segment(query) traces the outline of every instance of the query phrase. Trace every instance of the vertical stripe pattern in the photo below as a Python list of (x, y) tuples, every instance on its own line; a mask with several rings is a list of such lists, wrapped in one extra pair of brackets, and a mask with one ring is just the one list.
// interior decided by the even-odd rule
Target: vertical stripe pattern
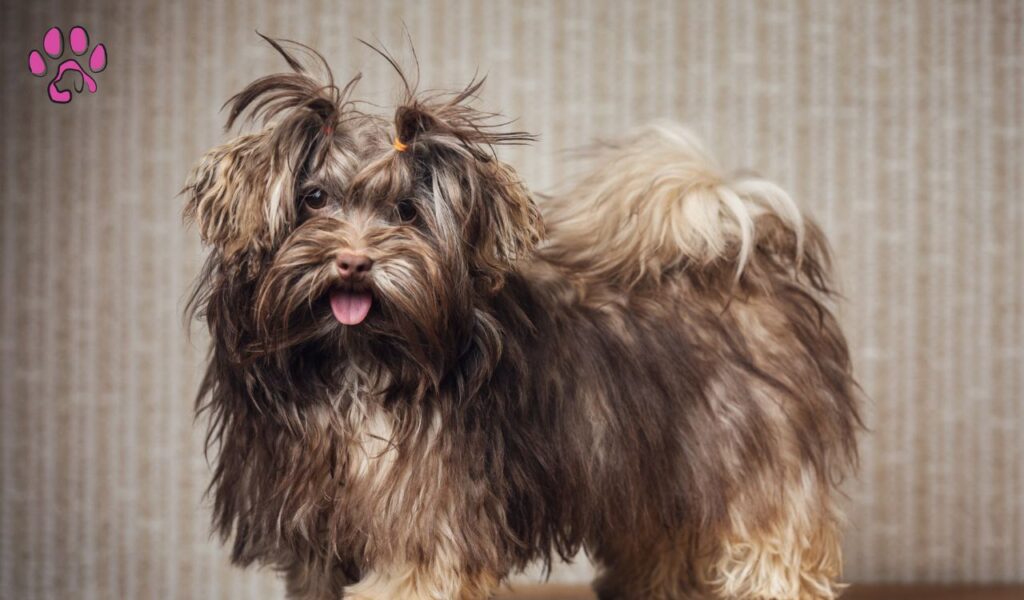
[[(340, 80), (362, 70), (361, 98), (389, 108), (398, 94), (398, 83), (386, 64), (355, 39), (379, 40), (406, 64), (413, 65), (405, 29), (415, 44), (424, 88), (461, 86), (476, 72), (488, 75), (480, 105), (519, 119), (516, 126), (541, 134), (538, 145), (501, 151), (537, 191), (549, 190), (574, 168), (567, 151), (656, 119), (682, 120), (707, 139), (727, 166), (756, 170), (783, 185), (824, 226), (833, 243), (845, 298), (839, 308), (869, 402), (860, 478), (846, 482), (851, 526), (846, 545), (848, 579), (863, 581), (1024, 581), (1024, 103), (1024, 3), (1015, 0), (863, 2), (801, 0), (500, 2), (383, 0), (371, 2), (188, 0), (180, 3), (48, 0), (0, 4), (3, 87), (0, 106), (0, 597), (30, 600), (68, 597), (164, 599), (273, 597), (282, 591), (273, 574), (229, 568), (225, 549), (210, 537), (201, 427), (192, 423), (192, 399), (204, 355), (205, 335), (196, 327), (190, 341), (181, 317), (184, 296), (202, 258), (195, 234), (181, 228), (179, 191), (191, 163), (223, 137), (221, 103), (248, 81), (285, 66), (253, 32), (310, 42), (329, 58)], [(109, 68), (95, 76), (100, 90), (61, 106), (46, 101), (45, 82), (28, 74), (24, 59), (51, 25), (67, 31), (78, 23), (108, 48)], [(555, 570), (555, 580), (589, 579), (591, 568), (582, 561)]]

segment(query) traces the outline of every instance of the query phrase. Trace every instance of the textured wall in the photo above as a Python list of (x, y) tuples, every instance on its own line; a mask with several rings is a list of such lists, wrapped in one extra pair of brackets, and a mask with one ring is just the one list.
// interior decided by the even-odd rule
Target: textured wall
[[(1024, 147), (1024, 5), (1019, 2), (598, 2), (530, 3), (314, 2), (160, 2), (148, 0), (86, 8), (75, 2), (4, 2), (2, 10), (0, 304), (0, 595), (4, 598), (250, 598), (274, 586), (272, 576), (228, 569), (221, 546), (210, 540), (201, 495), (208, 476), (190, 406), (204, 339), (185, 340), (181, 301), (200, 259), (195, 235), (181, 228), (179, 191), (190, 163), (221, 137), (219, 104), (249, 80), (283, 66), (253, 30), (311, 42), (332, 61), (339, 78), (363, 69), (362, 95), (387, 104), (398, 87), (386, 65), (354, 40), (377, 37), (401, 51), (403, 20), (417, 46), (425, 84), (441, 87), (465, 83), (477, 67), (490, 74), (482, 104), (521, 118), (520, 125), (543, 136), (537, 147), (506, 152), (537, 190), (553, 185), (563, 170), (564, 150), (657, 117), (684, 120), (709, 139), (727, 165), (751, 167), (781, 182), (825, 226), (835, 246), (847, 300), (842, 309), (861, 380), (872, 401), (860, 480), (849, 483), (848, 577), (855, 580), (1024, 580), (1024, 275), (1022, 151)], [(110, 66), (96, 77), (100, 91), (62, 106), (47, 102), (43, 83), (28, 74), (25, 58), (49, 26), (80, 23), (107, 46)]]

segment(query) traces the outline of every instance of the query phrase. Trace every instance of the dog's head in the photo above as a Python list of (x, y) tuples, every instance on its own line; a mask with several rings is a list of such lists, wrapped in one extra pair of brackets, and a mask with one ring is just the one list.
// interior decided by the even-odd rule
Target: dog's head
[(494, 145), (526, 142), (528, 134), (496, 132), (492, 115), (468, 107), (481, 81), (455, 94), (418, 94), (403, 76), (406, 95), (391, 120), (364, 114), (349, 97), (358, 77), (343, 86), (336, 86), (325, 63), (313, 51), (268, 40), (285, 58), (293, 71), (258, 79), (229, 101), (228, 130), (237, 121), (250, 121), (258, 129), (210, 150), (194, 169), (186, 188), (186, 217), (194, 222), (211, 253), (193, 303), (206, 317), (216, 341), (239, 360), (277, 354), (301, 361), (309, 349), (336, 359), (364, 353), (385, 362), (411, 364), (436, 376), (471, 337), (481, 304), (501, 287), (517, 262), (530, 254), (543, 233), (538, 210), (513, 170), (493, 156)]

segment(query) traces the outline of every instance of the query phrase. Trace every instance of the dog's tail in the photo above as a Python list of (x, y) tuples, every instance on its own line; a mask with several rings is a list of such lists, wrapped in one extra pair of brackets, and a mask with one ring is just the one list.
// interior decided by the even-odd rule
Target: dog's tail
[(621, 143), (609, 145), (601, 151), (596, 168), (565, 193), (550, 197), (544, 205), (549, 237), (547, 254), (581, 272), (632, 287), (642, 283), (660, 281), (667, 273), (682, 269), (708, 283), (718, 280), (728, 285), (756, 278), (756, 273), (766, 267), (777, 273), (781, 270), (790, 278), (806, 278), (817, 288), (827, 292), (828, 251), (824, 238), (814, 224), (804, 218), (790, 196), (777, 185), (755, 176), (726, 176), (691, 132), (672, 124), (646, 127)]

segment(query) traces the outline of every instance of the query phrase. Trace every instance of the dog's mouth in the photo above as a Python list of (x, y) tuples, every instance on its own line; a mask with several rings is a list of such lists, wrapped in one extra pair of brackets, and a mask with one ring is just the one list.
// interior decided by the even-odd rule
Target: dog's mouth
[(368, 289), (349, 288), (336, 288), (331, 291), (329, 300), (333, 315), (339, 323), (350, 326), (357, 325), (363, 322), (369, 313), (373, 303), (373, 293)]

